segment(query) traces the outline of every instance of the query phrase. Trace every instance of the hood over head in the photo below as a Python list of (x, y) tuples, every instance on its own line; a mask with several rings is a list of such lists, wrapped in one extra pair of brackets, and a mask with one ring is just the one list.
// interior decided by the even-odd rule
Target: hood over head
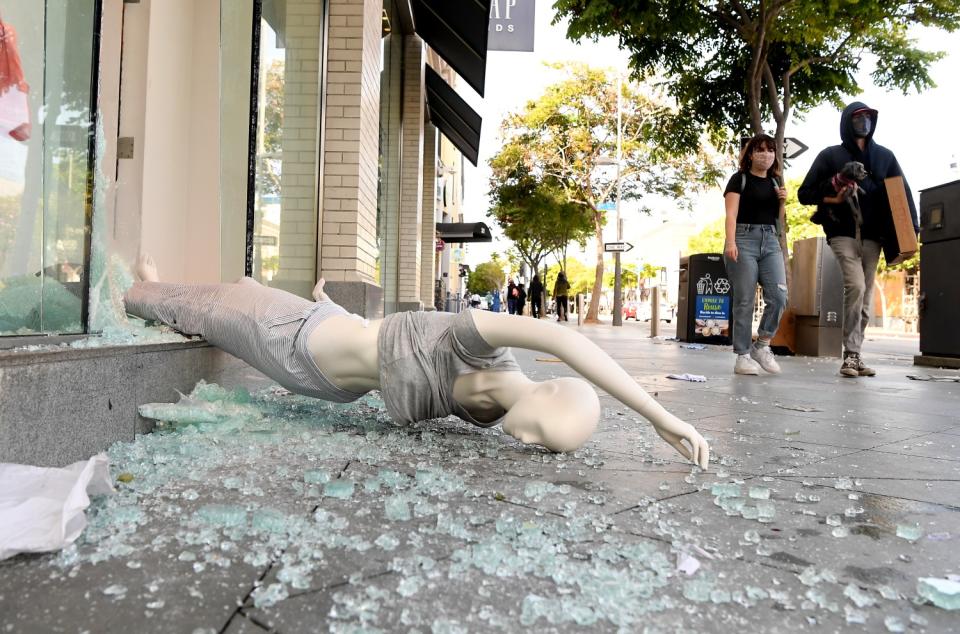
[(878, 111), (869, 107), (862, 102), (856, 101), (847, 105), (842, 112), (840, 126), (840, 135), (844, 146), (848, 146), (851, 150), (856, 147), (856, 137), (853, 126), (853, 118), (854, 114), (860, 111), (865, 111), (871, 116), (871, 128), (868, 134), (864, 137), (868, 143), (871, 141), (876, 129), (878, 115)]

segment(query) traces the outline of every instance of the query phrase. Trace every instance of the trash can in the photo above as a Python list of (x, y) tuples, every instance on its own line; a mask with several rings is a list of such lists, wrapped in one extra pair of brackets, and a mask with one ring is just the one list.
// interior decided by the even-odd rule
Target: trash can
[(723, 345), (732, 344), (732, 288), (726, 273), (722, 254), (708, 253), (706, 254), (693, 254), (680, 259), (679, 285), (677, 315), (677, 338), (682, 341)]
[(960, 295), (960, 277), (957, 273), (957, 254), (960, 247), (960, 180), (922, 190), (920, 196), (921, 245), (920, 254), (920, 290), (918, 311), (921, 357), (960, 357), (960, 330), (957, 326), (957, 308)]
[(461, 299), (459, 294), (448, 293), (446, 298), (445, 307), (445, 312), (454, 313), (459, 313), (461, 309)]
[(792, 280), (790, 307), (795, 315), (795, 335), (794, 350), (797, 354), (811, 356), (841, 356), (842, 346), (843, 283), (839, 264), (831, 249), (822, 236), (793, 241)]

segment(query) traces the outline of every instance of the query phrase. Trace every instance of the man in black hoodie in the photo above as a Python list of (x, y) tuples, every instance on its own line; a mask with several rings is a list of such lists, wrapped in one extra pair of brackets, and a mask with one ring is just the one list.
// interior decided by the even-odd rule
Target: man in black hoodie
[[(872, 141), (879, 113), (862, 102), (853, 102), (843, 110), (840, 126), (842, 144), (826, 148), (816, 158), (798, 191), (799, 203), (818, 206), (812, 221), (823, 226), (828, 242), (840, 265), (844, 286), (843, 334), (844, 358), (839, 374), (847, 377), (874, 376), (876, 372), (864, 364), (860, 356), (865, 328), (870, 319), (873, 284), (881, 249), (895, 240), (895, 230), (884, 183), (885, 178), (904, 175), (892, 151)], [(841, 173), (845, 165), (852, 161), (863, 163), (867, 176), (858, 183)], [(912, 194), (904, 177), (904, 183), (915, 230), (920, 230)]]

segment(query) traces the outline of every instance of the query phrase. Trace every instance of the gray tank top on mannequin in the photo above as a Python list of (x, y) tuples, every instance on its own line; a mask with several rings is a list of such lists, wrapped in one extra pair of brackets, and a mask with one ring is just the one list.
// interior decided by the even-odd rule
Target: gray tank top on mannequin
[(458, 314), (427, 312), (402, 312), (389, 315), (383, 320), (378, 336), (379, 371), (381, 392), (390, 416), (398, 422), (410, 423), (454, 414), (471, 423), (483, 426), (493, 426), (496, 422), (485, 424), (477, 422), (453, 397), (453, 386), (457, 376), (482, 370), (499, 371), (520, 371), (519, 366), (509, 348), (496, 348), (489, 345), (479, 334), (470, 311), (466, 310)]

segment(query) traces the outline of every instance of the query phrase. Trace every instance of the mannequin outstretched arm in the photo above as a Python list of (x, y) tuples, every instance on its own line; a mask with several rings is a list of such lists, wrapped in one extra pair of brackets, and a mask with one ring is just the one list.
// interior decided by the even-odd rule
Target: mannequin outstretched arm
[(561, 326), (529, 318), (473, 310), (473, 318), (480, 335), (489, 345), (497, 347), (515, 347), (536, 350), (557, 356), (585, 378), (649, 420), (659, 435), (682, 455), (706, 470), (709, 463), (709, 446), (693, 426), (670, 414), (656, 401), (614, 360), (591, 341), (576, 331)]

